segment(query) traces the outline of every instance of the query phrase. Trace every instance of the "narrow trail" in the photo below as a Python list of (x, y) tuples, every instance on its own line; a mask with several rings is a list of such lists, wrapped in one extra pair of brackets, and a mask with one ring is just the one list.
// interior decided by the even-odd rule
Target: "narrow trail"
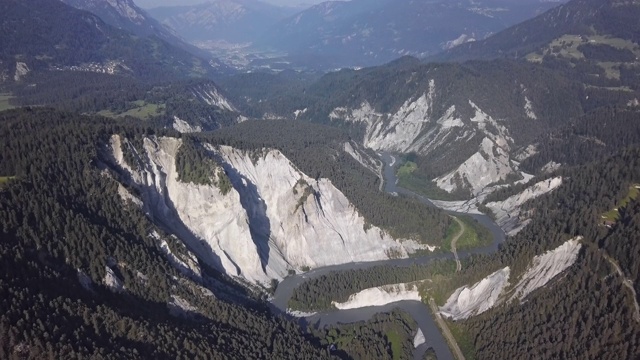
[(455, 358), (459, 360), (464, 360), (465, 358), (455, 339), (447, 325), (443, 319), (433, 298), (429, 298), (429, 304), (431, 311), (434, 315), (437, 323), (441, 330), (444, 336), (449, 344)]
[(451, 244), (451, 250), (454, 255), (454, 256), (456, 263), (456, 272), (462, 271), (461, 270), (461, 263), (458, 256), (456, 247), (458, 239), (463, 235), (466, 230), (466, 228), (463, 222), (458, 219), (457, 217), (451, 216), (459, 225), (461, 229), (460, 230), (458, 234), (452, 239)]
[(635, 310), (634, 319), (636, 322), (640, 322), (640, 306), (637, 300), (637, 294), (634, 288), (632, 281), (624, 276), (624, 274), (616, 261), (603, 251), (603, 255), (606, 260), (613, 266), (620, 277), (623, 281), (623, 285), (629, 289), (634, 304)]

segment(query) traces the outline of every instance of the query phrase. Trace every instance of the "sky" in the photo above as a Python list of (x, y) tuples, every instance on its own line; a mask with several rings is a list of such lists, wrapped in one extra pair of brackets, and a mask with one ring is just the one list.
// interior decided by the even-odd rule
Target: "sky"
[[(181, 5), (190, 5), (203, 3), (209, 0), (133, 0), (137, 5), (143, 8), (150, 8), (162, 6)], [(309, 5), (316, 4), (327, 0), (261, 0), (275, 5), (288, 6)]]

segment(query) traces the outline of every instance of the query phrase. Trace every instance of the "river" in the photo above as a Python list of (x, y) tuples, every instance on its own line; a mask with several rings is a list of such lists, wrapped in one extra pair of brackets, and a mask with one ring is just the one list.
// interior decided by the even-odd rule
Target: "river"
[[(302, 325), (323, 326), (357, 322), (370, 320), (376, 313), (389, 312), (396, 308), (400, 308), (410, 314), (424, 334), (426, 342), (414, 350), (414, 359), (422, 359), (426, 350), (431, 346), (440, 360), (454, 359), (443, 335), (440, 332), (433, 318), (428, 305), (417, 301), (401, 301), (383, 306), (344, 310), (332, 310), (319, 312), (311, 316), (299, 319)], [(413, 264), (426, 264), (435, 259), (453, 259), (453, 253), (436, 253), (420, 257), (401, 259), (393, 259), (370, 262), (350, 263), (314, 269), (305, 273), (285, 278), (278, 286), (271, 303), (272, 310), (277, 313), (286, 313), (287, 305), (293, 293), (294, 289), (307, 280), (319, 277), (333, 271), (340, 271), (371, 268), (380, 265), (392, 265), (402, 267), (407, 267)], [(505, 234), (502, 230), (492, 219), (485, 215), (473, 214), (464, 214), (448, 211), (451, 215), (466, 215), (472, 217), (490, 230), (493, 236), (493, 243), (488, 246), (465, 251), (458, 251), (459, 258), (463, 258), (472, 254), (483, 254), (495, 252), (500, 244), (504, 242)], [(383, 153), (381, 157), (385, 165), (384, 170), (385, 192), (401, 194), (415, 197), (428, 206), (435, 206), (427, 198), (397, 186), (396, 181), (395, 169), (396, 161), (390, 153)]]

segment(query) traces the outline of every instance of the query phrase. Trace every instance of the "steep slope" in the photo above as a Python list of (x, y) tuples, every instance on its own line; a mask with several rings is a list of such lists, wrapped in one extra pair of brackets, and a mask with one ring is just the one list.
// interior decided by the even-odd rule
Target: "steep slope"
[(424, 1), (354, 0), (350, 1), (329, 1), (311, 7), (279, 23), (271, 29), (259, 43), (295, 54), (312, 54), (327, 61), (326, 66), (338, 67), (378, 65), (404, 55), (423, 56), (434, 54), (457, 44), (481, 39), (508, 26), (536, 15), (541, 11), (549, 8), (552, 4), (535, 1), (507, 2), (503, 1), (465, 1), (452, 3), (447, 1)]
[[(493, 260), (477, 262), (467, 269), (471, 272), (487, 267), (496, 268), (511, 265), (514, 286), (503, 294), (508, 303), (457, 324), (473, 342), (476, 357), (532, 356), (539, 357), (572, 357), (599, 358), (603, 356), (634, 358), (640, 351), (637, 340), (640, 327), (635, 318), (635, 300), (627, 285), (627, 278), (637, 279), (637, 268), (629, 259), (638, 257), (636, 236), (631, 235), (637, 228), (637, 201), (633, 201), (619, 212), (625, 218), (608, 227), (603, 225), (601, 215), (611, 209), (628, 194), (629, 186), (639, 180), (638, 148), (622, 151), (614, 156), (579, 167), (562, 169), (563, 184), (551, 193), (534, 200), (528, 209), (535, 209), (531, 223), (505, 244)], [(624, 261), (623, 278), (609, 259)], [(555, 274), (559, 274), (544, 286), (530, 292), (532, 288)], [(559, 339), (551, 344), (543, 339)], [(593, 338), (601, 339), (597, 344), (592, 342)]]
[(601, 158), (615, 153), (618, 149), (640, 144), (640, 125), (637, 120), (639, 113), (638, 108), (631, 102), (625, 106), (600, 108), (574, 120), (568, 124), (550, 133), (542, 135), (533, 142), (528, 152), (522, 152), (521, 161), (524, 168), (531, 172), (545, 172), (562, 165), (567, 166), (573, 166), (586, 163), (596, 158)]
[(265, 2), (254, 0), (215, 0), (196, 5), (185, 6), (158, 7), (147, 10), (151, 15), (163, 24), (174, 30), (182, 36), (192, 41), (220, 41), (232, 43), (252, 42), (267, 29), (278, 21), (293, 13), (293, 9), (275, 6)]
[(74, 8), (57, 1), (32, 0), (26, 1), (3, 0), (0, 4), (0, 23), (3, 29), (3, 44), (0, 54), (3, 68), (12, 74), (18, 73), (10, 79), (16, 81), (24, 80), (27, 73), (38, 73), (52, 71), (79, 71), (126, 75), (144, 79), (166, 80), (192, 76), (209, 76), (215, 71), (207, 61), (175, 47), (156, 37), (138, 38), (124, 31), (116, 29), (108, 25), (95, 15)]
[(98, 16), (106, 23), (116, 28), (124, 30), (143, 37), (151, 36), (155, 36), (179, 48), (205, 58), (209, 56), (207, 53), (186, 42), (179, 37), (172, 31), (150, 16), (147, 12), (140, 8), (131, 0), (61, 0), (65, 3), (78, 9), (85, 10), (90, 12)]
[[(416, 248), (416, 240), (408, 241), (407, 247), (379, 228), (369, 225), (344, 195), (327, 179), (313, 179), (302, 173), (279, 151), (265, 149), (260, 153), (242, 151), (226, 146), (203, 145), (224, 170), (210, 169), (214, 184), (220, 184), (221, 179), (228, 177), (231, 186), (224, 190), (220, 186), (182, 182), (175, 164), (182, 141), (172, 138), (143, 138), (143, 148), (137, 150), (131, 142), (114, 135), (110, 141), (110, 150), (116, 170), (122, 173), (122, 178), (141, 193), (146, 211), (152, 218), (170, 228), (207, 264), (229, 275), (243, 278), (251, 282), (266, 285), (273, 279), (282, 279), (289, 271), (359, 261), (381, 260), (393, 256), (405, 257)], [(136, 165), (128, 165), (126, 158), (136, 158)]]
[(529, 54), (542, 49), (564, 35), (584, 35), (588, 36), (597, 35), (603, 37), (628, 39), (637, 44), (640, 40), (638, 36), (640, 29), (637, 20), (640, 10), (640, 5), (637, 1), (615, 0), (573, 0), (548, 11), (535, 18), (516, 25), (497, 34), (487, 39), (473, 43), (464, 44), (429, 59), (434, 61), (443, 60), (461, 61), (471, 59), (490, 59), (506, 57), (524, 57)]
[(306, 91), (311, 100), (321, 99), (299, 117), (305, 119), (349, 125), (366, 146), (376, 151), (385, 151), (417, 154), (418, 172), (426, 179), (435, 181), (438, 187), (450, 193), (476, 194), (490, 184), (521, 178), (518, 162), (515, 158), (516, 149), (526, 144), (536, 136), (581, 113), (580, 85), (554, 72), (535, 65), (507, 62), (417, 65), (413, 63), (400, 61), (382, 67), (353, 71), (343, 71), (325, 76)]
[[(245, 358), (317, 359), (324, 358), (326, 353), (303, 337), (298, 325), (270, 315), (264, 304), (227, 278), (191, 256), (178, 241), (153, 224), (133, 202), (123, 203), (117, 182), (104, 171), (98, 148), (116, 130), (136, 134), (151, 130), (45, 109), (20, 110), (0, 114), (0, 136), (4, 149), (0, 158), (0, 175), (14, 174), (13, 181), (0, 189), (0, 268), (0, 290), (4, 308), (0, 316), (0, 334), (5, 340), (0, 347), (0, 358), (80, 357), (97, 358), (226, 358), (231, 354)], [(189, 274), (173, 266), (181, 261), (198, 274)]]

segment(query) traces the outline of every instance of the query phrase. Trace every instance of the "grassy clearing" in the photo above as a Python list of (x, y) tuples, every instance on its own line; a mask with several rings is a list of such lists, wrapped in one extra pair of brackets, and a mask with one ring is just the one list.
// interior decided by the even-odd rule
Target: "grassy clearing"
[(618, 67), (619, 63), (611, 62), (598, 62), (597, 65), (601, 67), (605, 72), (605, 76), (610, 79), (620, 80), (620, 75), (621, 77), (620, 71)]
[[(456, 248), (459, 250), (464, 249), (468, 249), (487, 245), (491, 243), (491, 234), (481, 225), (471, 218), (463, 216), (459, 216), (458, 219), (464, 224), (465, 228), (463, 233), (457, 241)], [(446, 236), (441, 247), (447, 251), (451, 251), (451, 241), (460, 231), (460, 225), (457, 221), (453, 221), (451, 225), (447, 230)]]
[(466, 360), (471, 360), (475, 359), (475, 348), (473, 343), (473, 339), (469, 336), (462, 325), (456, 322), (445, 320), (448, 326), (451, 333), (455, 339), (458, 345)]
[(452, 292), (454, 291), (451, 279), (452, 276), (455, 276), (456, 266), (455, 261), (449, 261), (450, 265), (450, 272), (448, 273), (438, 274), (432, 277), (427, 281), (423, 282), (419, 287), (419, 292), (425, 304), (429, 298), (433, 298), (437, 304), (444, 304)]
[[(640, 46), (628, 40), (598, 35), (585, 36), (573, 35), (565, 35), (554, 40), (540, 53), (535, 52), (526, 55), (526, 59), (531, 62), (541, 62), (544, 55), (554, 55), (560, 57), (572, 59), (585, 59), (584, 54), (577, 48), (581, 45), (586, 43), (607, 45), (622, 50), (627, 49), (634, 53), (636, 56), (640, 56)], [(616, 77), (616, 69), (612, 69), (612, 64), (600, 63), (598, 65), (603, 67), (608, 77), (615, 78), (619, 78), (619, 70), (617, 73), (618, 77)], [(612, 63), (615, 65), (619, 63)]]
[[(442, 248), (447, 251), (451, 251), (451, 243), (453, 238), (455, 238), (460, 231), (461, 229), (460, 224), (456, 221), (452, 221), (451, 224), (447, 230), (445, 238), (442, 244)], [(460, 237), (464, 236), (464, 234)]]
[(141, 100), (139, 100), (132, 103), (133, 107), (125, 112), (119, 113), (115, 113), (111, 111), (107, 110), (100, 111), (98, 114), (104, 116), (114, 118), (118, 118), (126, 116), (130, 116), (138, 118), (143, 120), (147, 120), (154, 116), (162, 115), (165, 111), (165, 105), (161, 104), (147, 103)]
[(402, 342), (403, 342), (401, 338), (397, 333), (397, 332), (393, 330), (389, 330), (385, 334), (388, 340), (391, 344), (391, 348), (394, 360), (398, 360), (402, 359), (403, 350), (402, 346)]
[(417, 164), (408, 160), (403, 165), (399, 167), (396, 173), (398, 180), (398, 184), (399, 186), (434, 200), (444, 200), (448, 201), (465, 200), (466, 198), (451, 194), (437, 187), (435, 183), (430, 180), (423, 177), (416, 173), (417, 168)]
[(10, 181), (16, 177), (13, 176), (0, 176), (0, 189), (7, 185), (9, 182)]
[(0, 111), (2, 111), (12, 109), (16, 107), (12, 105), (11, 106), (10, 101), (13, 97), (14, 98), (11, 94), (5, 93), (0, 93)]
[(590, 88), (606, 90), (611, 91), (618, 91), (629, 92), (633, 92), (634, 90), (627, 86), (611, 87), (606, 87), (589, 85), (585, 85), (585, 88)]
[(619, 209), (627, 206), (630, 201), (637, 199), (640, 192), (640, 184), (635, 184), (629, 187), (629, 191), (627, 195), (617, 206), (617, 207), (602, 215), (602, 218), (604, 222), (610, 221), (614, 222), (618, 220), (620, 215)]

